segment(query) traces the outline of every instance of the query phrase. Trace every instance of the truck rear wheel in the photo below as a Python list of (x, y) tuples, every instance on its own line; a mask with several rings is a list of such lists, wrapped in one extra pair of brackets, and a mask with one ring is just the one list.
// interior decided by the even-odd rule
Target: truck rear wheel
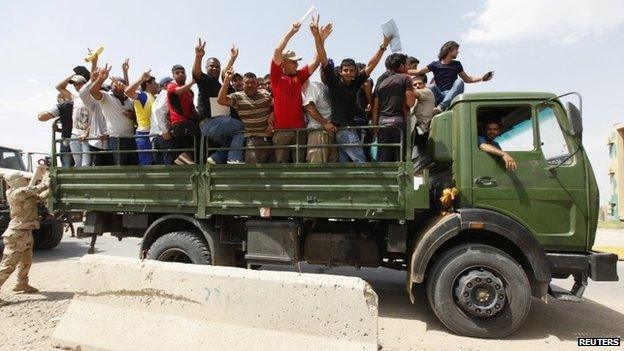
[(478, 244), (464, 244), (444, 252), (434, 265), (427, 281), (427, 295), (431, 307), (440, 321), (453, 332), (460, 335), (483, 338), (501, 338), (513, 333), (522, 325), (529, 313), (532, 298), (530, 283), (524, 271), (516, 261), (504, 252), (491, 246)]
[(49, 250), (55, 248), (61, 242), (63, 235), (63, 223), (56, 221), (49, 222), (45, 222), (41, 223), (40, 229), (33, 231), (34, 243), (34, 250)]
[(209, 246), (200, 235), (192, 232), (179, 231), (166, 234), (157, 239), (150, 247), (147, 253), (147, 258), (167, 262), (175, 262), (208, 265), (212, 264), (212, 257)]

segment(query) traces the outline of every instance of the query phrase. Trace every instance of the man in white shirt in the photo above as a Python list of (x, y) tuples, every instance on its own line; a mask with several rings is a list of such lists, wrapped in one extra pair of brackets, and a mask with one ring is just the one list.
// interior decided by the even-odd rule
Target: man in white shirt
[(331, 122), (331, 116), (332, 110), (328, 87), (324, 84), (320, 82), (307, 82), (302, 91), (303, 105), (307, 122), (307, 129), (309, 129), (307, 139), (308, 146), (306, 159), (308, 163), (312, 163), (317, 164), (337, 161), (337, 153), (335, 147), (322, 147), (314, 148), (309, 146), (335, 144), (335, 133), (337, 129), (335, 125)]
[[(90, 94), (99, 104), (105, 117), (108, 137), (108, 150), (111, 151), (123, 150), (121, 151), (136, 150), (136, 144), (134, 140), (134, 122), (133, 118), (134, 114), (132, 102), (125, 95), (125, 91), (126, 85), (123, 79), (119, 78), (114, 79), (110, 93), (102, 93), (100, 89), (103, 83), (108, 79), (111, 67), (107, 66), (92, 73), (95, 77), (95, 81), (90, 90)], [(128, 165), (137, 164), (136, 158), (136, 153), (113, 153), (113, 157), (115, 165)]]
[[(152, 106), (151, 123), (150, 135), (159, 134), (151, 140), (154, 149), (165, 149), (166, 143), (172, 139), (170, 132), (168, 95), (165, 89), (165, 87), (174, 79), (170, 77), (160, 79), (159, 84), (161, 91), (156, 96), (156, 98)], [(154, 152), (154, 164), (164, 164), (162, 152)]]

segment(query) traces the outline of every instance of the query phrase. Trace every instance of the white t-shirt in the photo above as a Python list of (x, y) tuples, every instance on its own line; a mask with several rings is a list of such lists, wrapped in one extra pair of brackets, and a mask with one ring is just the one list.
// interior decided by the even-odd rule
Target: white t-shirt
[[(331, 105), (331, 101), (329, 95), (329, 90), (327, 86), (321, 82), (310, 82), (302, 93), (304, 107), (312, 102), (321, 116), (330, 121), (332, 112)], [(307, 124), (307, 128), (316, 128), (321, 127), (319, 123), (306, 113)]]
[(131, 100), (126, 98), (123, 103), (116, 97), (109, 93), (102, 93), (102, 97), (98, 102), (102, 109), (103, 114), (106, 120), (107, 129), (109, 137), (130, 137), (134, 136), (134, 121), (125, 115), (123, 111), (133, 111), (133, 106)]
[(81, 136), (86, 134), (91, 122), (90, 114), (89, 110), (82, 100), (78, 95), (72, 94), (73, 105), (72, 118), (72, 134), (77, 136)]
[(155, 100), (152, 106), (151, 119), (151, 125), (150, 134), (162, 134), (169, 131), (169, 118), (168, 120), (169, 112), (169, 108), (167, 91), (164, 90), (155, 97)]
[[(89, 81), (80, 89), (79, 94), (80, 99), (89, 111), (90, 117), (90, 121), (89, 138), (97, 138), (103, 135), (107, 134), (106, 122), (100, 106), (95, 99), (91, 96), (90, 91), (93, 82)], [(107, 140), (94, 139), (87, 142), (92, 146), (101, 149), (107, 149)]]

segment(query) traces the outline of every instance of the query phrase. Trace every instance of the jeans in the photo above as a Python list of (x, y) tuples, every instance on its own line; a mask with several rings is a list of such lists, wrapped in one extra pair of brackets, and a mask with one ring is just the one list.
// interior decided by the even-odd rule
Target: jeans
[[(159, 150), (164, 149), (163, 144), (163, 139), (161, 135), (154, 137), (152, 140), (152, 148), (155, 150)], [(156, 165), (160, 165), (164, 164), (163, 152), (155, 152), (152, 154), (153, 160), (153, 164)]]
[[(382, 119), (380, 124), (387, 127), (392, 127), (379, 129), (377, 141), (380, 144), (401, 143), (401, 136), (404, 132), (405, 128), (405, 123), (400, 123), (384, 124)], [(377, 161), (380, 162), (398, 162), (402, 161), (401, 149), (397, 146), (378, 146)]]
[[(245, 138), (243, 133), (232, 133), (244, 131), (243, 123), (238, 119), (227, 116), (218, 116), (205, 120), (200, 123), (200, 128), (202, 135), (215, 142), (221, 147), (243, 147), (245, 142)], [(226, 161), (233, 161), (244, 162), (244, 150), (240, 149), (238, 150), (218, 150), (211, 155), (212, 160), (219, 164), (226, 163)]]
[(457, 96), (464, 92), (464, 82), (459, 78), (457, 78), (449, 90), (442, 91), (435, 85), (430, 85), (429, 87), (433, 93), (435, 97), (436, 101), (436, 105), (441, 106), (443, 110), (446, 110), (449, 106), (452, 100)]
[[(134, 138), (114, 137), (109, 137), (108, 150), (111, 151), (116, 151), (119, 149), (120, 151), (127, 150), (136, 150), (136, 144)], [(132, 153), (113, 153), (113, 160), (115, 165), (136, 165), (137, 161), (136, 154)]]
[[(366, 160), (362, 146), (341, 146), (339, 149), (339, 162), (344, 163), (351, 161), (354, 162), (366, 162)], [(338, 144), (358, 144), (362, 143), (359, 134), (358, 130), (338, 130), (336, 133), (336, 140)]]
[[(85, 167), (91, 165), (91, 154), (81, 154), (81, 152), (86, 152), (90, 151), (89, 145), (87, 141), (73, 140), (70, 143), (70, 148), (72, 153), (75, 153), (72, 155), (74, 162), (74, 167)], [(72, 138), (77, 138), (79, 135), (72, 135)]]
[[(62, 167), (73, 167), (74, 163), (72, 155), (68, 154), (66, 154), (60, 156), (61, 163)], [(63, 141), (61, 144), (60, 148), (60, 152), (63, 153), (67, 153), (71, 152), (71, 149), (69, 145), (70, 141)]]
[[(137, 148), (139, 150), (152, 150), (152, 144), (148, 136), (150, 132), (138, 132), (137, 130), (136, 134), (137, 138), (135, 139)], [(151, 152), (139, 152), (138, 157), (138, 164), (142, 166), (148, 165), (152, 165), (153, 161), (153, 156)]]

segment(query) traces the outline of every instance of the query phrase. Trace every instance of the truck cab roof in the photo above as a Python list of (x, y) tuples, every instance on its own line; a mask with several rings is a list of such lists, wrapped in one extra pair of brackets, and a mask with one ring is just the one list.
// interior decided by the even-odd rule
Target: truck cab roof
[(520, 100), (546, 100), (554, 98), (558, 95), (546, 92), (478, 92), (476, 93), (465, 93), (458, 96), (452, 101), (451, 107), (456, 104), (463, 102), (478, 101), (507, 100), (511, 100), (515, 101)]

